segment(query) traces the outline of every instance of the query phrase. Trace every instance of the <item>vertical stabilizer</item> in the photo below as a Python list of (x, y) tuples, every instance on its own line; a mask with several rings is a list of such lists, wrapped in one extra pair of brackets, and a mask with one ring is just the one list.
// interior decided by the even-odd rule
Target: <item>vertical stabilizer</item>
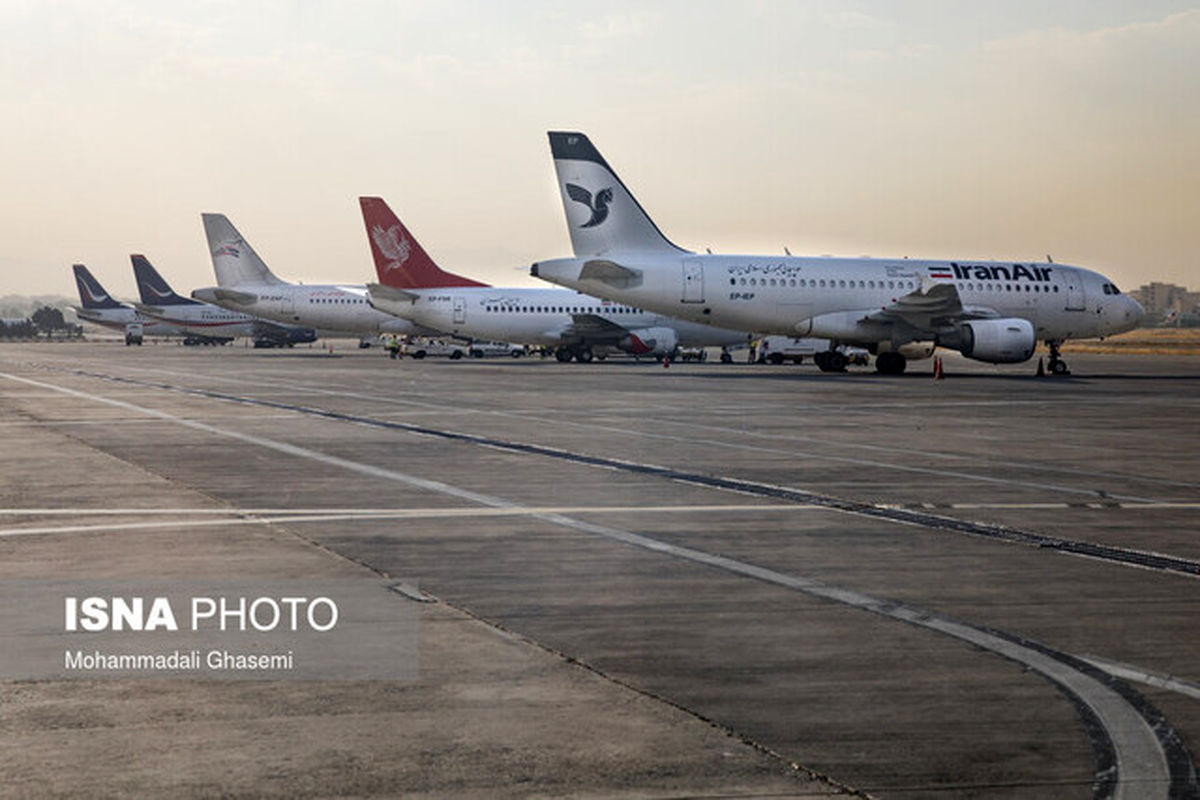
[(144, 255), (134, 254), (130, 256), (141, 300), (144, 305), (161, 306), (197, 305), (197, 301), (178, 295), (161, 276)]
[(244, 238), (223, 214), (202, 214), (210, 252), (219, 287), (226, 288), (249, 285), (285, 285), (284, 281), (275, 276)]
[(73, 268), (74, 275), (79, 293), (82, 309), (103, 309), (124, 308), (123, 304), (113, 299), (104, 289), (85, 266), (77, 263)]
[(457, 287), (482, 287), (488, 285), (440, 269), (394, 213), (383, 199), (376, 197), (360, 197), (360, 204), (370, 246), (380, 283), (393, 288), (410, 289)]
[(664, 236), (585, 135), (581, 133), (552, 131), (548, 134), (574, 253), (578, 258), (629, 253), (652, 254), (677, 254), (687, 252), (673, 244)]

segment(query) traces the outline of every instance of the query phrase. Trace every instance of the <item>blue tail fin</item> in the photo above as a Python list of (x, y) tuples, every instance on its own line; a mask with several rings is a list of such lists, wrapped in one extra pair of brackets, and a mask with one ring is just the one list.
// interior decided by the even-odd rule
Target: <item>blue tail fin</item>
[(75, 264), (73, 268), (74, 274), (78, 289), (82, 307), (86, 309), (99, 309), (122, 308), (122, 304), (112, 298), (104, 289), (83, 264)]
[(197, 301), (183, 297), (177, 294), (143, 255), (133, 254), (131, 259), (142, 304), (156, 306), (198, 305)]

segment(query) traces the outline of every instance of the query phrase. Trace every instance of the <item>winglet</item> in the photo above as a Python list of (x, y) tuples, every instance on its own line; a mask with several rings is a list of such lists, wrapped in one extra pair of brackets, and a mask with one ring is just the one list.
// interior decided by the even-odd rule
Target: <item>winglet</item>
[(419, 289), (453, 287), (485, 287), (487, 284), (447, 272), (439, 268), (381, 197), (360, 197), (360, 204), (370, 246), (380, 284), (397, 289)]

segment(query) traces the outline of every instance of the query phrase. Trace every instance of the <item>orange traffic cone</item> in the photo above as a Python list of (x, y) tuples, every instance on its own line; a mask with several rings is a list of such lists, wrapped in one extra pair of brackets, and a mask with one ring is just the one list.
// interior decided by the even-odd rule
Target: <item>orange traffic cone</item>
[(934, 366), (934, 376), (935, 380), (940, 380), (944, 379), (944, 371), (941, 357), (935, 357)]
[(1037, 370), (1036, 377), (1045, 377), (1044, 361), (1044, 357), (1039, 357), (1039, 361)]

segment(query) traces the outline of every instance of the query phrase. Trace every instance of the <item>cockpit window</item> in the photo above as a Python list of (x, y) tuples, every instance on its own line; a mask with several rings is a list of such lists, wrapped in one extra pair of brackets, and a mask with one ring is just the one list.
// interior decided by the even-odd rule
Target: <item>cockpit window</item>
[(1111, 288), (1112, 289), (1111, 285), (1107, 283), (1102, 285), (1103, 294), (1108, 295), (1112, 294)]

